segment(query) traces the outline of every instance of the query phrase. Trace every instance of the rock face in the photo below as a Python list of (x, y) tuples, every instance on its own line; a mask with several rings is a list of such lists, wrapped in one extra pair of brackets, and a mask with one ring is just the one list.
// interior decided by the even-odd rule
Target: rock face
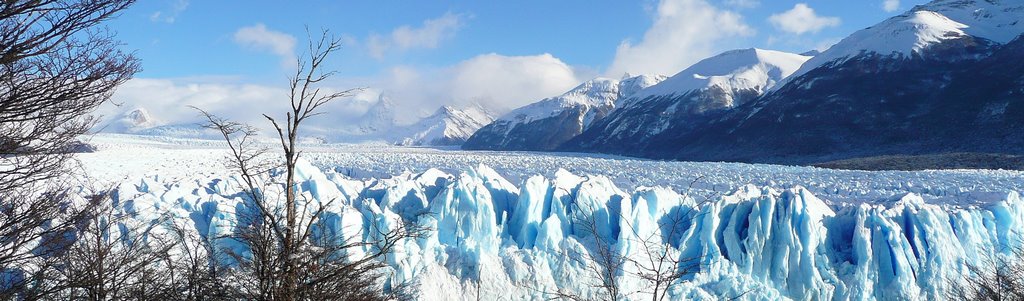
[(647, 145), (651, 138), (667, 130), (691, 129), (706, 122), (706, 117), (730, 110), (756, 98), (796, 70), (811, 57), (783, 52), (757, 49), (732, 50), (704, 60), (658, 84), (642, 90), (627, 99), (606, 118), (600, 120), (580, 135), (560, 147), (565, 150), (631, 154), (639, 147)]
[(512, 111), (478, 131), (463, 144), (463, 149), (484, 150), (552, 150), (583, 132), (592, 124), (606, 117), (617, 106), (617, 102), (630, 96), (665, 79), (665, 77), (643, 75), (632, 77), (627, 75), (623, 80), (599, 78), (586, 82), (562, 95), (543, 100)]
[(125, 111), (121, 114), (119, 118), (115, 119), (103, 126), (104, 131), (123, 133), (135, 132), (160, 125), (158, 120), (151, 115), (145, 108), (140, 107), (136, 107)]

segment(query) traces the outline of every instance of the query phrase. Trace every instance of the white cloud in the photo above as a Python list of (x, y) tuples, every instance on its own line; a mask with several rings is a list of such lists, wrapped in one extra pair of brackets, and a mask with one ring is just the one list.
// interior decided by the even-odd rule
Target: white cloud
[(477, 56), (448, 67), (437, 69), (420, 69), (409, 67), (394, 67), (380, 78), (374, 87), (380, 87), (397, 105), (402, 122), (411, 122), (424, 114), (432, 112), (442, 105), (467, 106), (473, 104), (479, 104), (497, 113), (501, 113), (549, 97), (563, 93), (580, 83), (580, 78), (571, 67), (552, 55), (548, 54), (529, 56), (506, 56), (492, 53)]
[(883, 3), (883, 10), (886, 12), (893, 12), (899, 9), (900, 4), (900, 0), (884, 0)]
[(563, 93), (580, 82), (572, 68), (557, 58), (549, 54), (530, 56), (504, 56), (492, 53), (478, 56), (457, 65), (452, 71), (452, 81), (450, 85), (453, 101), (469, 101), (500, 108), (500, 107), (513, 108), (525, 105), (541, 99)]
[(105, 105), (98, 111), (107, 121), (118, 117), (121, 112), (139, 107), (144, 108), (152, 114), (154, 118), (169, 124), (193, 123), (201, 121), (196, 111), (188, 107), (195, 106), (219, 115), (247, 122), (258, 122), (259, 113), (268, 112), (282, 108), (286, 102), (284, 89), (255, 85), (214, 83), (201, 79), (194, 81), (163, 79), (140, 79), (131, 80), (120, 86), (112, 98), (112, 102), (121, 106)]
[(618, 46), (614, 60), (606, 72), (607, 76), (617, 77), (627, 72), (635, 74), (660, 74), (671, 75), (700, 60), (735, 45), (726, 43), (738, 43), (737, 38), (753, 35), (755, 31), (745, 23), (740, 15), (734, 12), (720, 9), (703, 0), (661, 0), (656, 9), (654, 24), (645, 33), (642, 40), (635, 44), (629, 41), (624, 41)]
[(150, 15), (150, 20), (153, 22), (174, 23), (176, 20), (178, 15), (186, 10), (189, 4), (189, 0), (170, 0), (168, 6), (169, 6), (166, 10), (156, 11)]
[(769, 17), (769, 21), (778, 29), (787, 32), (799, 35), (810, 32), (815, 33), (820, 31), (825, 28), (838, 26), (841, 22), (840, 18), (836, 17), (826, 17), (818, 16), (813, 9), (804, 3), (798, 3), (792, 9), (782, 13), (773, 15)]
[(761, 5), (759, 0), (725, 0), (724, 2), (726, 5), (738, 8), (755, 8)]
[(238, 45), (252, 49), (269, 52), (279, 56), (282, 60), (282, 66), (289, 66), (293, 64), (296, 40), (294, 36), (281, 32), (268, 29), (265, 25), (260, 23), (255, 25), (241, 28), (236, 31), (233, 38)]
[[(126, 112), (139, 108), (145, 109), (161, 125), (192, 125), (205, 123), (205, 119), (190, 106), (197, 107), (218, 116), (252, 125), (268, 133), (272, 129), (262, 114), (278, 116), (287, 110), (289, 105), (287, 88), (283, 80), (280, 85), (262, 85), (239, 83), (225, 83), (199, 77), (192, 79), (133, 79), (118, 87), (110, 102), (100, 107), (96, 113), (102, 117), (97, 130), (117, 120)], [(336, 100), (325, 109), (327, 116), (310, 120), (307, 130), (314, 131), (351, 124), (365, 113), (376, 101), (377, 90), (369, 90), (354, 96)]]
[[(385, 94), (396, 104), (397, 118), (400, 123), (412, 123), (443, 105), (467, 106), (475, 103), (499, 113), (565, 92), (580, 82), (573, 69), (562, 61), (548, 54), (529, 56), (506, 56), (495, 54), (483, 54), (444, 68), (428, 69), (401, 66), (392, 68), (374, 78), (339, 78), (326, 85), (334, 90), (362, 87), (370, 88), (350, 98), (338, 99), (325, 108), (327, 116), (310, 120), (310, 130), (342, 127), (355, 124), (366, 111), (376, 103), (380, 94)], [(287, 92), (284, 80), (278, 85), (259, 85), (238, 83), (239, 78), (219, 76), (199, 76), (179, 79), (132, 79), (118, 88), (112, 102), (121, 106), (106, 105), (97, 112), (108, 121), (119, 118), (122, 113), (138, 107), (144, 108), (164, 124), (185, 124), (202, 122), (202, 118), (190, 106), (196, 106), (222, 117), (244, 122), (269, 130), (261, 114), (281, 112), (288, 108)]]
[(442, 41), (453, 38), (458, 30), (464, 23), (464, 15), (449, 12), (438, 18), (425, 20), (421, 27), (402, 26), (393, 30), (389, 35), (385, 36), (373, 34), (368, 38), (367, 45), (368, 50), (371, 56), (379, 59), (384, 57), (387, 52), (394, 50), (399, 51), (403, 51), (411, 49), (433, 49), (438, 47)]

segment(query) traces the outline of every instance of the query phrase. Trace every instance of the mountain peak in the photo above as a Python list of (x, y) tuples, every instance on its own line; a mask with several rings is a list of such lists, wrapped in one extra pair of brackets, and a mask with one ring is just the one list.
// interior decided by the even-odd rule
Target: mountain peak
[(478, 105), (473, 105), (460, 109), (448, 105), (442, 106), (432, 115), (414, 124), (398, 130), (406, 132), (401, 139), (395, 143), (406, 145), (460, 145), (480, 128), (492, 122), (493, 118)]
[(377, 103), (372, 106), (362, 117), (359, 126), (360, 131), (367, 133), (377, 132), (395, 126), (395, 108), (394, 104), (390, 98), (384, 94), (381, 94), (378, 98)]
[(812, 57), (816, 56), (822, 53), (821, 52), (821, 51), (814, 49), (815, 50), (811, 50), (801, 53), (800, 55)]
[(874, 55), (905, 58), (924, 55), (935, 45), (955, 40), (967, 39), (979, 44), (995, 43), (1004, 45), (1024, 33), (1024, 22), (1021, 22), (1021, 13), (1024, 9), (1024, 1), (988, 0), (936, 0), (927, 4), (919, 5), (904, 13), (888, 19), (876, 25), (857, 31), (806, 63), (790, 78), (795, 78), (812, 70), (824, 65), (865, 55)]
[(619, 82), (619, 100), (625, 99), (630, 97), (642, 90), (655, 85), (667, 79), (669, 77), (662, 75), (648, 75), (644, 74), (644, 75), (625, 77)]
[(1008, 43), (1024, 32), (1024, 22), (1020, 22), (1021, 18), (1021, 13), (1024, 9), (1024, 1), (1014, 0), (935, 0), (930, 3), (913, 8), (910, 12), (928, 11), (935, 12), (964, 25), (963, 31), (967, 34), (1002, 44)]
[(596, 121), (605, 117), (616, 107), (624, 95), (629, 95), (659, 82), (666, 77), (659, 75), (644, 75), (632, 76), (627, 73), (622, 80), (599, 77), (585, 82), (562, 95), (545, 99), (511, 111), (492, 123), (482, 128), (465, 142), (463, 147), (469, 149), (551, 150), (580, 133)]
[(123, 116), (124, 120), (129, 124), (136, 127), (141, 126), (151, 125), (154, 121), (150, 114), (149, 114), (147, 110), (141, 107), (136, 107), (136, 108), (126, 112)]
[(651, 96), (664, 96), (679, 95), (714, 86), (728, 90), (737, 89), (745, 89), (764, 90), (796, 71), (810, 57), (791, 53), (753, 48), (727, 51), (715, 56), (703, 60), (667, 79), (649, 88), (637, 93), (631, 98), (636, 99), (645, 98)]
[(436, 116), (451, 116), (456, 109), (454, 107), (447, 105), (443, 105), (433, 114), (431, 115)]
[(564, 96), (577, 95), (583, 94), (593, 96), (595, 96), (604, 93), (617, 93), (619, 80), (612, 79), (610, 78), (599, 77), (586, 81), (562, 95)]

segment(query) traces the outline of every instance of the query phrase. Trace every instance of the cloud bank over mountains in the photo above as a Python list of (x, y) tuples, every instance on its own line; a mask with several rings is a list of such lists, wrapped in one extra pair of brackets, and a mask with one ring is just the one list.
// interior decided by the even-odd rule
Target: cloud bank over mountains
[[(605, 73), (609, 76), (620, 76), (625, 73), (638, 74), (654, 74), (671, 75), (700, 60), (727, 48), (728, 42), (738, 37), (752, 36), (755, 30), (745, 23), (741, 15), (734, 12), (718, 8), (704, 0), (662, 0), (657, 6), (653, 17), (654, 23), (644, 34), (643, 38), (639, 42), (623, 41), (618, 47), (612, 63)], [(737, 5), (753, 5), (749, 1), (738, 1)]]
[[(652, 23), (637, 41), (626, 39), (619, 42), (607, 67), (573, 66), (551, 53), (521, 54), (483, 53), (446, 65), (436, 66), (416, 64), (400, 60), (374, 75), (346, 78), (342, 72), (329, 86), (338, 89), (361, 87), (367, 88), (352, 98), (340, 100), (328, 109), (331, 114), (317, 122), (324, 127), (340, 126), (357, 119), (374, 105), (382, 95), (393, 101), (398, 123), (412, 123), (446, 105), (457, 107), (479, 105), (498, 115), (544, 98), (560, 94), (597, 75), (618, 78), (627, 73), (671, 75), (706, 57), (725, 50), (745, 47), (758, 32), (739, 11), (762, 6), (758, 0), (730, 0), (723, 2), (704, 0), (660, 0), (649, 12)], [(282, 74), (280, 83), (246, 83), (244, 78), (221, 81), (202, 76), (183, 79), (142, 78), (133, 80), (119, 89), (113, 100), (122, 106), (109, 105), (99, 112), (107, 117), (142, 106), (170, 124), (198, 122), (199, 118), (189, 106), (198, 106), (228, 118), (262, 125), (261, 113), (281, 111), (286, 103), (287, 92), (284, 77), (294, 66), (294, 60), (304, 49), (300, 38), (261, 23), (239, 27), (230, 37), (230, 41), (238, 45), (240, 51), (264, 52), (279, 57)], [(401, 25), (386, 33), (370, 33), (364, 38), (342, 35), (349, 47), (383, 63), (386, 58), (439, 49), (454, 40), (462, 29), (471, 25), (473, 14), (448, 12), (417, 24)], [(767, 20), (781, 32), (799, 36), (839, 24), (839, 18), (818, 16), (810, 6), (800, 3), (790, 10), (773, 15)], [(898, 1), (887, 0), (884, 6), (899, 5)]]

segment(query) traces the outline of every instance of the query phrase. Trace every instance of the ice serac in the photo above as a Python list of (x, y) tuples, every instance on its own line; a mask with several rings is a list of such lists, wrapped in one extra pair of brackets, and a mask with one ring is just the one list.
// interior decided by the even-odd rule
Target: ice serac
[(663, 80), (663, 76), (640, 75), (630, 77), (620, 80), (605, 78), (597, 78), (586, 82), (559, 96), (545, 99), (514, 110), (477, 131), (463, 145), (463, 149), (509, 150), (551, 150), (586, 130), (592, 124), (608, 115), (616, 106), (618, 102), (647, 87)]
[(582, 133), (560, 147), (569, 150), (630, 154), (652, 142), (651, 138), (668, 129), (679, 130), (700, 126), (706, 119), (744, 104), (760, 96), (799, 68), (810, 56), (760, 49), (740, 49), (726, 52), (704, 60), (655, 85), (638, 91), (620, 102), (620, 106), (607, 117), (596, 122)]
[[(426, 236), (399, 242), (387, 260), (389, 284), (409, 284), (417, 299), (547, 299), (558, 291), (588, 298), (600, 298), (593, 267), (584, 260), (605, 250), (632, 261), (615, 274), (626, 300), (648, 299), (651, 285), (637, 276), (639, 269), (662, 251), (683, 263), (673, 268), (688, 268), (685, 276), (668, 287), (670, 298), (708, 300), (737, 297), (749, 300), (851, 300), (944, 299), (952, 279), (965, 275), (971, 265), (981, 265), (993, 259), (1021, 260), (1011, 253), (1024, 240), (1024, 202), (1017, 192), (991, 193), (962, 205), (925, 198), (916, 194), (898, 194), (886, 199), (839, 202), (821, 199), (802, 187), (759, 187), (748, 184), (727, 195), (679, 192), (663, 187), (642, 187), (626, 193), (603, 176), (576, 175), (561, 169), (551, 177), (534, 176), (515, 186), (489, 167), (479, 165), (454, 176), (435, 169), (388, 178), (359, 180), (319, 169), (302, 160), (297, 171), (298, 191), (306, 203), (328, 205), (316, 227), (331, 238), (372, 240), (382, 232), (410, 223), (431, 227)], [(219, 238), (238, 230), (249, 207), (236, 177), (167, 182), (153, 177), (120, 184), (114, 197), (128, 215), (140, 220), (153, 220), (170, 211), (173, 224), (192, 227), (189, 234), (244, 253), (244, 247)], [(351, 249), (349, 256), (360, 256), (366, 249)], [(273, 185), (266, 193), (281, 193)]]

